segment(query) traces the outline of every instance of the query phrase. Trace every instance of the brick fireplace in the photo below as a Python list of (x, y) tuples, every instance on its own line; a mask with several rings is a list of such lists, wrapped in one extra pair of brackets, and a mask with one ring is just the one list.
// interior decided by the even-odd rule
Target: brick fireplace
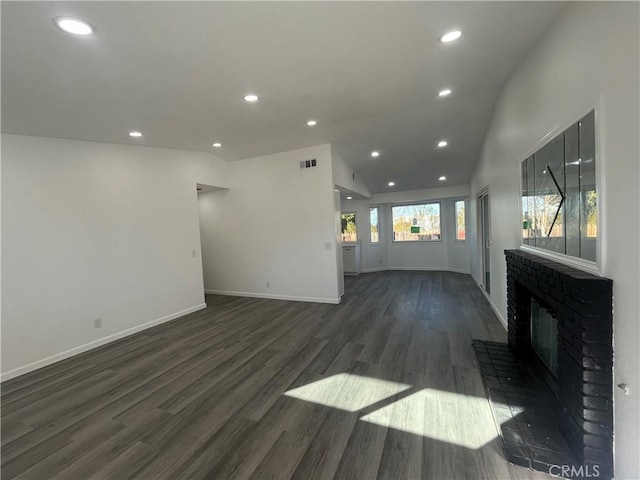
[[(521, 361), (534, 368), (545, 379), (557, 400), (560, 432), (580, 463), (586, 467), (597, 466), (601, 478), (611, 478), (613, 474), (613, 406), (612, 281), (520, 250), (506, 250), (508, 337), (509, 347)], [(557, 342), (557, 364), (553, 373), (542, 361), (532, 347), (531, 308), (533, 300), (553, 316)]]

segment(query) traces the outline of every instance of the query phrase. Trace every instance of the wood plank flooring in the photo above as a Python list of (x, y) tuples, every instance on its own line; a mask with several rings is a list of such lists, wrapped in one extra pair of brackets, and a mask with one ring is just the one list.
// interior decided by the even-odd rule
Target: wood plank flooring
[(471, 347), (472, 338), (504, 341), (507, 335), (469, 275), (441, 272), (381, 272), (346, 278), (346, 292), (341, 305), (331, 305), (207, 295), (208, 308), (2, 384), (2, 479), (304, 479), (541, 479), (550, 477), (506, 463)]

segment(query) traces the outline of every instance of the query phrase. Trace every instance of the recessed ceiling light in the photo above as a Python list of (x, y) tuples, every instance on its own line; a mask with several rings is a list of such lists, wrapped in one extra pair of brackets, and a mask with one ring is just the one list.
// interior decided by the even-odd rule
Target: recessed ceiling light
[(454, 30), (444, 34), (441, 38), (440, 36), (440, 41), (443, 43), (448, 43), (457, 40), (462, 34), (462, 32), (458, 30)]
[(218, 148), (222, 147), (222, 144), (218, 142), (214, 143), (211, 145), (216, 148)]
[(442, 140), (438, 142), (437, 146), (440, 148), (446, 147), (448, 144), (449, 143), (445, 140)]
[(443, 89), (437, 94), (441, 97), (445, 97), (451, 94), (452, 92), (452, 90), (450, 89)]
[(444, 181), (446, 180), (446, 176), (440, 176), (439, 179), (439, 181)]
[(129, 136), (139, 138), (137, 137), (142, 137), (142, 133), (138, 131), (131, 131), (130, 133), (129, 131)]
[(312, 127), (317, 125), (317, 121), (315, 120), (309, 120), (306, 122), (307, 126)]
[(377, 157), (381, 154), (377, 151), (373, 151), (372, 153), (371, 151), (371, 157)]
[(391, 187), (395, 185), (396, 184), (392, 181), (390, 182), (388, 182), (388, 186), (392, 186)]
[(353, 197), (351, 196), (347, 196), (346, 199), (348, 200), (352, 200)]
[(248, 102), (257, 102), (258, 100), (258, 96), (254, 94), (248, 94), (244, 96), (244, 100)]
[(88, 23), (81, 20), (70, 17), (59, 16), (53, 19), (54, 24), (64, 31), (76, 35), (88, 35), (94, 33), (93, 27)]

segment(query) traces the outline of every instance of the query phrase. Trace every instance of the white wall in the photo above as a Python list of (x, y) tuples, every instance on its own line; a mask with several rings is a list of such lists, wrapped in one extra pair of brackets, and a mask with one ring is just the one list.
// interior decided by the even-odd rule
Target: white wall
[[(200, 219), (202, 231), (205, 289), (212, 292), (288, 299), (338, 303), (339, 299), (337, 275), (334, 194), (330, 144), (229, 163), (230, 179), (230, 190), (200, 193)], [(303, 170), (299, 169), (299, 161), (316, 157), (319, 167)]]
[[(635, 2), (621, 3), (575, 2), (566, 6), (558, 20), (505, 86), (498, 103), (472, 182), (472, 198), (485, 186), (489, 185), (491, 204), (491, 300), (506, 319), (506, 269), (503, 251), (520, 245), (519, 188), (519, 162), (526, 153), (531, 152), (546, 134), (563, 129), (596, 106), (596, 126), (599, 145), (599, 161), (602, 168), (599, 196), (605, 210), (601, 225), (603, 252), (602, 274), (614, 280), (615, 384), (626, 383), (631, 391), (627, 397), (619, 388), (615, 388), (615, 435), (616, 479), (640, 479), (639, 455), (640, 445), (640, 363), (638, 344), (640, 337), (638, 317), (640, 284), (640, 268), (638, 220), (640, 216), (639, 179), (640, 152), (638, 143), (640, 94), (639, 67), (639, 4)], [(480, 267), (475, 247), (473, 252), (473, 271), (476, 278)]]
[(366, 197), (371, 197), (371, 194), (368, 188), (360, 179), (358, 174), (348, 165), (340, 154), (332, 146), (331, 150), (332, 166), (333, 183), (338, 186)]
[[(204, 306), (196, 189), (196, 182), (226, 186), (225, 163), (207, 154), (184, 151), (2, 134), (2, 378), (6, 379), (142, 328)], [(103, 328), (94, 330), (93, 321), (96, 317), (103, 320)]]
[(338, 286), (338, 292), (339, 296), (345, 295), (344, 269), (342, 249), (342, 233), (341, 210), (341, 198), (339, 190), (335, 189), (334, 192), (334, 217), (335, 239), (335, 247), (337, 268), (336, 271)]
[[(356, 224), (358, 239), (362, 243), (363, 271), (415, 269), (420, 270), (451, 270), (466, 273), (470, 271), (468, 242), (454, 242), (454, 201), (460, 199), (468, 200), (469, 187), (465, 185), (450, 187), (374, 194), (372, 199), (344, 201), (341, 208), (345, 212), (356, 211)], [(436, 201), (441, 203), (442, 241), (409, 243), (397, 243), (392, 242), (391, 213), (391, 206), (395, 204), (418, 203), (424, 201)], [(381, 242), (377, 244), (371, 244), (369, 229), (369, 211), (370, 207), (379, 207), (380, 234)]]

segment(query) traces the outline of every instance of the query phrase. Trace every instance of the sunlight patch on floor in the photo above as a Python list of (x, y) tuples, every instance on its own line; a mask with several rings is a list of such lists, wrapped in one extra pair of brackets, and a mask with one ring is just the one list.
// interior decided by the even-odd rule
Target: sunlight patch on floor
[(376, 403), (393, 396), (410, 388), (410, 385), (347, 373), (342, 373), (284, 392), (286, 396), (350, 412), (356, 412)]
[(360, 420), (441, 441), (473, 449), (479, 448), (496, 438), (498, 435), (487, 400), (482, 398), (433, 389), (424, 389), (396, 401), (364, 416)]

